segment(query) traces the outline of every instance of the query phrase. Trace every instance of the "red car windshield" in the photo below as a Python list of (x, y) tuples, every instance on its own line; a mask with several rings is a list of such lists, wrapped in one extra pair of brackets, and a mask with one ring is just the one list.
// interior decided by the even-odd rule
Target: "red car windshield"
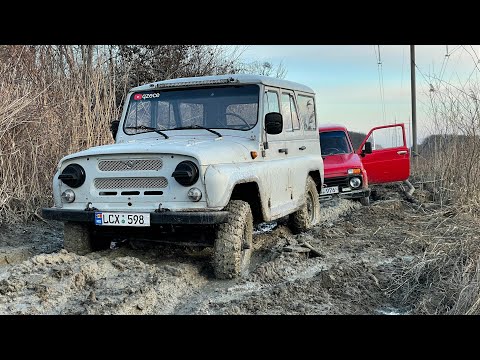
[(352, 151), (348, 140), (345, 132), (341, 131), (331, 131), (325, 132), (320, 133), (320, 139), (321, 151), (322, 155), (330, 155), (351, 153)]

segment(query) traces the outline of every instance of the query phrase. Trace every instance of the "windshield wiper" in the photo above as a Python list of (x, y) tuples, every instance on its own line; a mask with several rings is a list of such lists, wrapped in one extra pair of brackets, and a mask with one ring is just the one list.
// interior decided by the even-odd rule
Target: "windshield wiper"
[(187, 126), (177, 127), (169, 130), (176, 130), (193, 129), (203, 129), (208, 131), (218, 136), (219, 137), (223, 137), (220, 133), (216, 131), (209, 128), (198, 125), (190, 125), (192, 126)]
[(165, 139), (168, 139), (170, 137), (158, 129), (153, 127), (143, 126), (145, 125), (141, 125), (139, 126), (128, 126), (124, 128), (128, 129), (132, 129), (139, 130), (137, 129), (143, 130), (147, 130), (154, 131), (159, 134), (165, 137)]

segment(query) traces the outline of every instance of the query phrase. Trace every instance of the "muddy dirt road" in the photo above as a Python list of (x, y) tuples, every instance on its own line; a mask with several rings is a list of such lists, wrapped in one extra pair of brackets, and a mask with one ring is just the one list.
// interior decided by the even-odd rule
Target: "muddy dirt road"
[[(160, 245), (148, 246), (127, 246), (82, 256), (69, 253), (62, 249), (62, 224), (37, 222), (19, 226), (0, 226), (0, 314), (407, 314), (415, 312), (415, 304), (406, 304), (398, 290), (398, 279), (411, 262), (422, 255), (422, 246), (410, 239), (429, 235), (432, 222), (449, 220), (438, 219), (439, 207), (425, 202), (422, 206), (408, 202), (393, 187), (378, 193), (377, 199), (368, 208), (347, 200), (335, 201), (322, 205), (323, 223), (312, 231), (294, 236), (284, 224), (271, 224), (260, 227), (254, 236), (254, 252), (249, 276), (243, 279), (224, 281), (214, 280), (210, 262), (210, 249), (200, 251), (189, 248)], [(306, 241), (323, 255), (315, 256), (300, 244)]]

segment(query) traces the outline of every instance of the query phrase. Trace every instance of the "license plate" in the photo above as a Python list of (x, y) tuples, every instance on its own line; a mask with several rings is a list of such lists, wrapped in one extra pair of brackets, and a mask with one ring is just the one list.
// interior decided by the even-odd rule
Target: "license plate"
[(321, 194), (319, 195), (325, 195), (339, 193), (339, 189), (338, 186), (334, 186), (332, 187), (325, 187), (321, 189)]
[(95, 212), (95, 225), (106, 226), (136, 226), (134, 227), (150, 226), (150, 213), (129, 213), (107, 212)]

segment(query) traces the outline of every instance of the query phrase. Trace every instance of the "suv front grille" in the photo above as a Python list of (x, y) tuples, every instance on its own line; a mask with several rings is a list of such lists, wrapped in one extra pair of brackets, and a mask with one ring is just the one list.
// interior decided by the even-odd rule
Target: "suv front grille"
[(162, 159), (147, 159), (145, 160), (103, 160), (99, 162), (98, 166), (100, 171), (141, 171), (150, 170), (157, 171), (161, 169), (163, 164)]
[(168, 185), (168, 180), (164, 177), (151, 177), (147, 178), (95, 178), (94, 183), (95, 188), (100, 189), (142, 189), (146, 188), (150, 189), (161, 188), (166, 188)]

